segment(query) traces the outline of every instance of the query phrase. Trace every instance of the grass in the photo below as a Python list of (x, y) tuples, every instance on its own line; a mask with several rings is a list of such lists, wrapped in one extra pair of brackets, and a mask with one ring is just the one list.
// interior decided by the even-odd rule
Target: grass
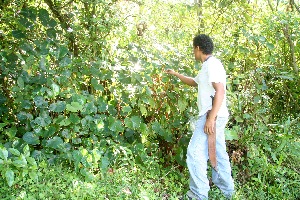
[[(176, 200), (188, 191), (188, 172), (186, 168), (181, 172), (176, 166), (163, 167), (153, 157), (149, 157), (144, 165), (138, 165), (124, 160), (120, 163), (113, 166), (106, 171), (95, 171), (92, 179), (88, 180), (73, 168), (66, 164), (49, 165), (46, 161), (41, 161), (38, 166), (39, 180), (33, 180), (28, 176), (17, 179), (15, 183), (12, 187), (8, 187), (6, 182), (0, 175), (0, 199), (3, 200), (104, 200), (124, 200)], [(265, 154), (259, 146), (253, 149), (249, 148), (247, 162), (239, 165), (233, 163), (233, 175), (235, 182), (236, 195), (232, 200), (254, 200), (258, 199), (271, 200), (295, 200), (300, 199), (300, 190), (299, 157), (297, 152), (291, 152), (291, 142), (289, 148), (278, 153), (278, 157), (282, 158), (283, 162), (272, 162)], [(212, 186), (209, 195), (210, 199), (215, 200), (225, 200), (221, 192), (216, 186)], [(293, 144), (299, 147), (299, 142)]]
[[(122, 199), (136, 199), (151, 200), (156, 199), (167, 200), (176, 200), (188, 190), (188, 175), (187, 171), (181, 172), (174, 167), (164, 168), (156, 164), (152, 166), (142, 167), (135, 166), (110, 169), (105, 173), (96, 173), (94, 179), (89, 181), (82, 176), (66, 166), (58, 165), (40, 168), (39, 181), (34, 181), (27, 177), (20, 180), (11, 187), (8, 187), (5, 181), (1, 181), (0, 186), (1, 187), (0, 198), (4, 200), (37, 200), (41, 199), (46, 200), (75, 200)], [(250, 182), (243, 186), (236, 184), (236, 195), (234, 199), (263, 199), (274, 199), (274, 194), (270, 196), (263, 187), (256, 188), (255, 182)], [(225, 199), (218, 188), (213, 186), (209, 193), (210, 199), (224, 200)], [(280, 196), (276, 199), (296, 199), (292, 195), (284, 197)], [(296, 188), (291, 192), (298, 192)], [(267, 186), (271, 191), (272, 186)], [(277, 191), (279, 195), (281, 191)], [(276, 192), (276, 188), (273, 188)]]

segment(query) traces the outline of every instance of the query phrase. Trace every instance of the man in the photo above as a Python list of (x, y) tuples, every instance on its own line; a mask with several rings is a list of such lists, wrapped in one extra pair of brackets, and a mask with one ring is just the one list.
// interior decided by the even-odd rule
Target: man
[[(212, 179), (215, 185), (219, 187), (226, 198), (231, 198), (234, 192), (234, 185), (231, 173), (231, 168), (228, 155), (226, 151), (225, 138), (224, 131), (229, 115), (226, 103), (226, 72), (221, 62), (216, 58), (212, 54), (214, 46), (210, 37), (201, 33), (193, 39), (193, 44), (195, 59), (203, 63), (199, 74), (194, 78), (188, 77), (178, 73), (170, 69), (166, 70), (166, 73), (176, 76), (184, 83), (191, 86), (198, 86), (198, 92), (197, 103), (199, 111), (199, 118), (196, 123), (195, 130), (189, 144), (187, 151), (187, 164), (190, 175), (190, 189), (187, 194), (188, 199), (195, 199), (200, 200), (208, 198), (209, 184), (207, 176), (207, 160), (212, 161), (211, 156), (216, 158), (216, 166), (212, 167)], [(208, 147), (209, 136), (216, 134), (214, 149), (216, 150), (215, 155), (207, 150), (211, 147)]]

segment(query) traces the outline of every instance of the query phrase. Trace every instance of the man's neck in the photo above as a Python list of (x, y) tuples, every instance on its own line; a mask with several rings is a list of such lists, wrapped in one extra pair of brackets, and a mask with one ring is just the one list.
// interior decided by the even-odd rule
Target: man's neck
[(209, 59), (212, 55), (213, 54), (205, 54), (205, 56), (204, 54), (201, 60), (202, 62), (203, 63)]

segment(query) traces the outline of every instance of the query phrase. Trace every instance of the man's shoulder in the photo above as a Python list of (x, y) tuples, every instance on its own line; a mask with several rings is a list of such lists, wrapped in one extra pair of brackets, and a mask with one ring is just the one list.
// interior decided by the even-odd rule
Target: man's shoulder
[(213, 55), (209, 61), (208, 59), (209, 62), (207, 63), (212, 64), (217, 65), (215, 64), (222, 66), (223, 66), (223, 65), (220, 59), (214, 56)]

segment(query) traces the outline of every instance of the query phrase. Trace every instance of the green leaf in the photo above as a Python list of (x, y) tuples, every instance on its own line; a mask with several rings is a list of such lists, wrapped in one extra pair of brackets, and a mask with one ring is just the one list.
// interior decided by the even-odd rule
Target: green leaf
[(53, 95), (54, 97), (58, 95), (60, 92), (60, 88), (57, 84), (53, 83), (51, 85), (52, 92), (53, 90)]
[(238, 134), (235, 130), (229, 129), (225, 129), (225, 136), (226, 140), (237, 140), (238, 138)]
[(1, 158), (6, 161), (8, 157), (8, 150), (7, 152), (6, 148), (1, 148), (0, 151), (0, 158)]
[(13, 37), (17, 38), (18, 39), (25, 38), (25, 34), (20, 30), (13, 30), (12, 33)]
[(160, 134), (158, 135), (163, 135), (163, 131), (161, 126), (159, 122), (155, 121), (156, 122), (153, 122), (151, 127), (153, 128), (151, 129), (155, 131), (153, 132)]
[(44, 127), (48, 126), (51, 122), (51, 118), (48, 116), (45, 117), (45, 116), (41, 117), (37, 117), (34, 121), (36, 124), (42, 127)]
[(53, 103), (49, 106), (49, 110), (50, 110), (54, 112), (59, 112), (57, 113), (64, 111), (66, 108), (66, 103), (63, 101), (59, 101), (55, 103)]
[(67, 55), (69, 51), (68, 48), (64, 46), (60, 46), (59, 49), (58, 59), (62, 59), (63, 58)]
[(36, 12), (35, 8), (31, 7), (25, 7), (27, 8), (22, 8), (20, 12), (21, 15), (33, 21), (37, 20), (36, 19)]
[(121, 121), (111, 116), (109, 118), (109, 128), (111, 131), (118, 132), (123, 132), (124, 130), (124, 128)]
[(260, 98), (261, 100), (260, 96), (255, 96), (254, 98), (254, 102), (255, 104), (260, 102)]
[(10, 140), (11, 139), (15, 137), (17, 132), (17, 128), (14, 126), (10, 128), (5, 130), (4, 133), (9, 136)]
[(134, 129), (138, 129), (140, 126), (141, 122), (141, 118), (138, 116), (132, 116), (131, 119), (133, 126)]
[(84, 114), (88, 114), (97, 113), (97, 108), (94, 104), (93, 102), (90, 102), (85, 104), (83, 109), (82, 112)]
[(19, 23), (22, 25), (26, 28), (33, 28), (33, 23), (31, 22), (27, 19), (23, 17), (22, 16), (19, 20)]
[(239, 116), (235, 116), (235, 120), (238, 122), (243, 122), (243, 119)]
[(125, 118), (124, 121), (125, 126), (129, 128), (133, 129), (133, 124), (131, 119), (129, 118)]
[(14, 172), (10, 169), (8, 169), (5, 173), (5, 175), (7, 183), (9, 186), (10, 187), (13, 185), (14, 181)]
[(258, 38), (261, 43), (264, 43), (266, 40), (267, 39), (263, 36), (259, 36)]
[(184, 98), (180, 98), (179, 97), (178, 102), (177, 106), (178, 104), (178, 109), (182, 112), (185, 110), (188, 104), (188, 103)]
[(9, 153), (10, 151), (13, 155), (17, 156), (20, 156), (20, 152), (16, 149), (12, 148), (9, 148)]
[(49, 26), (53, 28), (57, 25), (57, 23), (54, 19), (50, 19), (50, 21), (48, 23)]
[(71, 104), (67, 104), (66, 107), (67, 111), (73, 112), (77, 112), (82, 110), (83, 106), (81, 105), (77, 102), (71, 102)]
[(71, 123), (76, 124), (78, 124), (80, 122), (80, 118), (76, 115), (77, 114), (71, 113), (69, 118), (71, 122)]
[(48, 24), (50, 20), (48, 11), (45, 9), (40, 9), (38, 15), (41, 22), (43, 26), (46, 26), (44, 27), (48, 26)]
[(47, 147), (54, 148), (52, 149), (57, 149), (61, 148), (62, 144), (63, 146), (63, 141), (60, 137), (56, 136), (54, 137), (53, 138), (48, 140), (47, 143)]
[(59, 62), (61, 63), (59, 63), (61, 67), (65, 67), (70, 65), (72, 61), (69, 57), (65, 57)]
[(35, 98), (34, 96), (34, 101), (36, 106), (39, 108), (44, 108), (48, 106), (48, 102), (44, 100), (45, 99), (41, 96), (36, 96)]
[(25, 158), (27, 159), (28, 163), (32, 166), (37, 167), (37, 164), (34, 158), (30, 157)]
[(26, 144), (23, 149), (23, 154), (26, 156), (24, 157), (29, 157), (30, 155), (30, 150), (28, 145)]
[(61, 126), (68, 126), (72, 123), (71, 122), (69, 118), (66, 118), (62, 120), (59, 124)]
[(30, 171), (29, 174), (29, 176), (32, 180), (37, 181), (38, 179), (38, 173), (35, 171)]
[(266, 46), (271, 50), (272, 50), (276, 47), (271, 43), (267, 43)]
[(139, 105), (141, 113), (143, 116), (147, 116), (147, 111), (146, 107), (142, 104), (140, 105)]
[(126, 113), (130, 113), (132, 110), (133, 109), (129, 106), (124, 106), (122, 109), (123, 112)]
[(101, 170), (106, 171), (110, 163), (109, 159), (107, 157), (103, 157), (101, 160)]
[(18, 157), (19, 158), (13, 161), (13, 165), (17, 167), (18, 168), (23, 168), (27, 167), (27, 161), (24, 155), (22, 154)]
[(56, 33), (57, 33), (55, 29), (54, 28), (50, 28), (46, 30), (46, 33), (49, 38), (56, 38)]
[(24, 141), (28, 144), (35, 145), (40, 143), (39, 138), (39, 137), (32, 132), (27, 132), (22, 136), (24, 137), (22, 137)]
[(17, 83), (20, 88), (20, 89), (24, 89), (24, 82), (22, 78), (20, 77), (18, 77)]
[(91, 84), (95, 90), (105, 91), (104, 90), (104, 89), (103, 85), (98, 82), (100, 81), (94, 78), (92, 78), (91, 83)]

